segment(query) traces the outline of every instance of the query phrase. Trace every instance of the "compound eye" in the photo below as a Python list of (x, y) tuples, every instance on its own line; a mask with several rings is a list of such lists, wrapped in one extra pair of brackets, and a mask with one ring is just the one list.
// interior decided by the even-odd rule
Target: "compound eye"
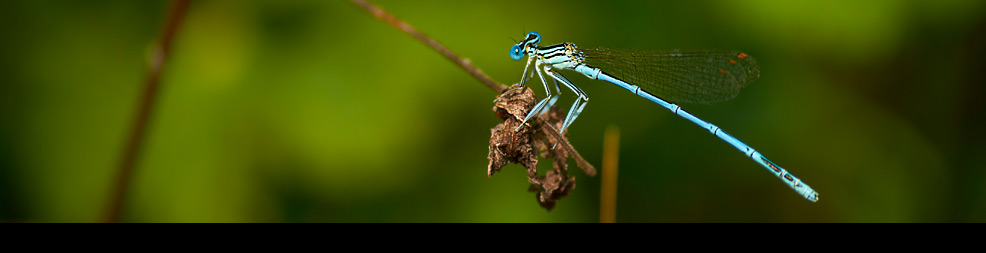
[(524, 57), (524, 53), (521, 49), (520, 45), (513, 45), (510, 51), (510, 56), (514, 61), (519, 60)]

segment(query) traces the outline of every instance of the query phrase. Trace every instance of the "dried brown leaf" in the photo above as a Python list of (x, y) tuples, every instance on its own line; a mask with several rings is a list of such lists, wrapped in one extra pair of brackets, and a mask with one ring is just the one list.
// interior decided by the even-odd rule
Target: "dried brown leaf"
[[(504, 122), (491, 129), (489, 156), (488, 177), (510, 163), (517, 163), (523, 165), (528, 171), (528, 179), (531, 184), (529, 191), (536, 192), (536, 196), (540, 205), (549, 210), (555, 206), (555, 202), (567, 196), (575, 187), (575, 178), (568, 175), (567, 161), (573, 154), (578, 165), (590, 176), (594, 176), (596, 172), (594, 167), (583, 159), (562, 134), (556, 130), (561, 124), (564, 114), (556, 107), (549, 110), (546, 114), (536, 117), (521, 127), (517, 129), (523, 119), (536, 103), (537, 99), (531, 89), (515, 85), (499, 96), (493, 110)], [(537, 172), (538, 151), (540, 156), (545, 158), (554, 159), (553, 165), (554, 170), (549, 171), (543, 176), (539, 176)]]

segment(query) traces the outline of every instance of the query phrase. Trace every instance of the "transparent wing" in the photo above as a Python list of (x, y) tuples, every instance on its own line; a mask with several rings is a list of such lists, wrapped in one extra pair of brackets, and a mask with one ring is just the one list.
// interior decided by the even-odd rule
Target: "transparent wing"
[(592, 66), (623, 80), (636, 85), (653, 94), (673, 102), (706, 104), (727, 101), (737, 96), (741, 89), (759, 78), (760, 68), (756, 60), (747, 54), (737, 50), (673, 49), (669, 50), (647, 51), (601, 48), (581, 49), (585, 57), (585, 64)]

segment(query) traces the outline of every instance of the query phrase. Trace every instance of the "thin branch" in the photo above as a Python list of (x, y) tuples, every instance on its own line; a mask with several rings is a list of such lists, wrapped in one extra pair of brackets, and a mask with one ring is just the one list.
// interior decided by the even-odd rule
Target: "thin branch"
[(167, 21), (164, 26), (158, 47), (152, 56), (150, 69), (134, 122), (124, 150), (120, 160), (116, 178), (104, 219), (105, 222), (119, 222), (123, 207), (123, 203), (131, 181), (137, 156), (139, 155), (149, 119), (151, 116), (159, 88), (160, 77), (170, 51), (171, 45), (188, 9), (189, 0), (174, 0), (171, 4)]
[(447, 58), (460, 66), (478, 80), (491, 88), (498, 93), (502, 93), (507, 87), (493, 80), (479, 69), (473, 66), (469, 60), (460, 57), (433, 39), (419, 32), (412, 26), (400, 20), (381, 9), (363, 0), (350, 0), (355, 4), (363, 8), (368, 12), (377, 18), (412, 36), (431, 47), (442, 54)]
[(546, 122), (542, 122), (543, 127), (542, 128), (546, 133), (557, 139), (562, 140), (558, 145), (562, 147), (573, 156), (579, 168), (582, 168), (585, 173), (589, 176), (595, 176), (597, 172), (594, 166), (587, 162), (574, 147), (568, 142), (567, 138), (560, 133), (558, 131), (553, 125)]

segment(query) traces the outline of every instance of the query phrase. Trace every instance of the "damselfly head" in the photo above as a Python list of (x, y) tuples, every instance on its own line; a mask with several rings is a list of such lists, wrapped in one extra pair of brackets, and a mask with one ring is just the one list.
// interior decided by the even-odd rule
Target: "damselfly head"
[(532, 31), (521, 41), (516, 44), (511, 48), (510, 53), (511, 58), (516, 61), (522, 59), (525, 54), (526, 54), (528, 49), (532, 47), (536, 47), (540, 40), (540, 35), (536, 32)]

